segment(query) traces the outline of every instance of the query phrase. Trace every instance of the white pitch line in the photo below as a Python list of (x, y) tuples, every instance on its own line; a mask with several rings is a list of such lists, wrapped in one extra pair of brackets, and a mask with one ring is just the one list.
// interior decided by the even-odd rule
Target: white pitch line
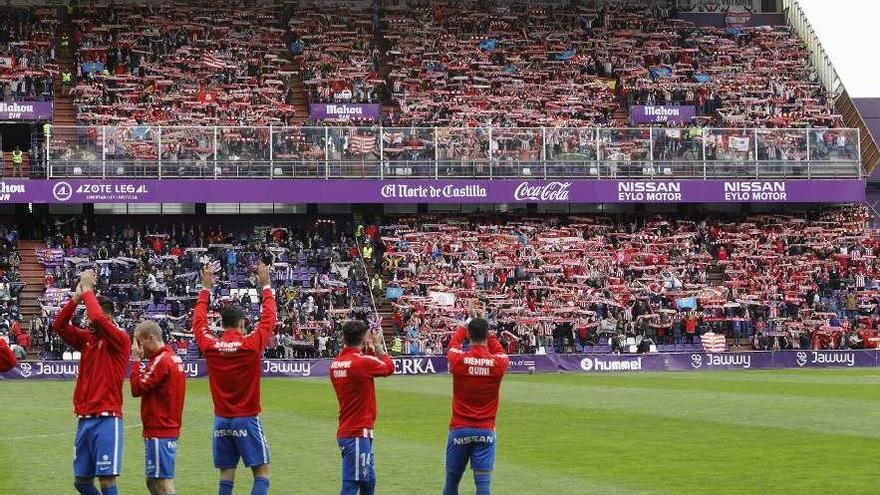
[[(69, 431), (67, 432), (61, 432), (55, 433), (34, 435), (30, 435), (7, 437), (3, 437), (3, 440), (11, 441), (32, 439), (49, 438), (59, 436), (74, 436), (76, 433), (76, 431)], [(140, 428), (143, 424), (139, 423), (137, 424), (124, 426), (124, 429)]]

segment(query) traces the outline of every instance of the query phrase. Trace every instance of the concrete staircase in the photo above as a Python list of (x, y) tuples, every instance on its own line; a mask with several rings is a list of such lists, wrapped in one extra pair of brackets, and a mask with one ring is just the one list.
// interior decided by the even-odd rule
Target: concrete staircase
[[(394, 308), (391, 302), (383, 296), (376, 299), (377, 311), (382, 318), (382, 322), (381, 324), (383, 333), (385, 337), (385, 340), (390, 350), (391, 343), (395, 335), (395, 331), (393, 325)], [(388, 283), (386, 279), (384, 283)]]
[(723, 284), (725, 277), (725, 266), (718, 264), (714, 265), (710, 265), (707, 269), (706, 283), (718, 285)]
[(620, 105), (614, 112), (612, 116), (612, 121), (616, 127), (624, 128), (630, 126), (629, 118), (629, 114), (626, 108), (625, 100), (623, 101), (619, 101)]
[[(382, 27), (376, 30), (374, 41), (379, 51), (379, 56), (377, 62), (377, 73), (379, 78), (388, 81), (393, 68), (390, 61), (389, 52), (391, 46), (390, 42), (385, 38), (385, 33)], [(399, 116), (400, 114), (400, 106), (394, 101), (392, 97), (388, 97), (383, 101), (381, 101), (381, 112), (383, 119), (392, 113)], [(390, 96), (392, 87), (389, 84), (386, 89)]]
[[(74, 75), (74, 80), (76, 73), (73, 42), (74, 24), (69, 21), (59, 28), (58, 44), (56, 47), (56, 61), (58, 65), (60, 73), (67, 71)], [(53, 125), (61, 127), (76, 125), (76, 120), (75, 109), (72, 96), (64, 94), (64, 88), (61, 82), (61, 75), (55, 78), (54, 85), (54, 108)], [(70, 41), (67, 46), (61, 46), (61, 36), (66, 35)]]
[(292, 76), (293, 80), (293, 85), (292, 87), (294, 92), (293, 103), (296, 113), (294, 120), (295, 124), (306, 124), (309, 118), (309, 112), (308, 99), (303, 81), (303, 76), (301, 72), (299, 72)]
[(20, 296), (20, 307), (23, 319), (22, 324), (23, 328), (30, 328), (30, 322), (40, 315), (40, 304), (38, 298), (44, 294), (44, 279), (45, 271), (43, 267), (38, 261), (36, 255), (36, 249), (45, 245), (42, 241), (30, 240), (21, 240), (18, 245), (21, 258), (20, 270), (21, 278), (26, 285)]

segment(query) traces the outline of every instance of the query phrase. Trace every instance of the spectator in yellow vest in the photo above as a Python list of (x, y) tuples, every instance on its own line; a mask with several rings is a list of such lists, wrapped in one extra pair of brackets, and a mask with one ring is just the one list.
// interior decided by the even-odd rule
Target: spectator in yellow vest
[(22, 176), (23, 152), (17, 145), (15, 149), (12, 153), (12, 163), (13, 167), (12, 174), (13, 177), (18, 176)]
[(72, 73), (69, 71), (63, 71), (61, 75), (63, 90), (65, 95), (69, 94), (70, 88), (72, 84)]
[(396, 356), (400, 355), (403, 349), (403, 345), (402, 341), (399, 336), (395, 336), (392, 342), (391, 350), (392, 356)]

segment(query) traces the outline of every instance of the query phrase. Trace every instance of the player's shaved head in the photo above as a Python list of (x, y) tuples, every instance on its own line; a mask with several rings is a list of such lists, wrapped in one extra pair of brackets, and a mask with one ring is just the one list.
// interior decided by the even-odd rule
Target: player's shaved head
[(344, 323), (342, 327), (343, 339), (346, 346), (351, 347), (357, 347), (362, 345), (367, 331), (367, 325), (360, 321), (356, 320), (351, 320)]
[(489, 325), (485, 319), (479, 318), (473, 318), (468, 324), (468, 332), (470, 343), (479, 343), (479, 344), (487, 342), (488, 338)]
[(160, 341), (162, 340), (162, 331), (158, 324), (154, 321), (150, 320), (146, 320), (137, 325), (135, 329), (135, 337), (142, 338), (147, 336), (151, 336)]
[(231, 306), (220, 310), (222, 325), (224, 329), (234, 328), (238, 328), (242, 327), (246, 317), (245, 313), (239, 308), (235, 306)]
[(142, 338), (149, 336), (154, 338), (160, 342), (162, 341), (162, 330), (159, 326), (159, 324), (152, 320), (146, 320), (139, 323), (137, 327), (135, 327), (134, 332), (135, 337)]

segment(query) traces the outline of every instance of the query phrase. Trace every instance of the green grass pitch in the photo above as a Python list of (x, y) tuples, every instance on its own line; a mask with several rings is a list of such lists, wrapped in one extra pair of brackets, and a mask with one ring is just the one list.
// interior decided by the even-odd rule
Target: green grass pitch
[[(499, 448), (493, 488), (498, 495), (541, 494), (661, 495), (810, 494), (847, 495), (880, 494), (880, 369), (855, 369), (595, 375), (560, 375), (508, 376), (504, 382), (498, 421)], [(70, 400), (74, 382), (1, 382), (0, 387), (0, 494), (16, 495), (73, 493), (70, 464), (75, 423)], [(440, 494), (451, 385), (449, 376), (427, 377), (395, 377), (377, 381), (379, 412), (375, 444), (379, 494)], [(272, 453), (272, 494), (338, 494), (339, 460), (335, 441), (336, 402), (328, 379), (263, 380), (263, 418)], [(190, 380), (177, 469), (178, 494), (216, 494), (216, 475), (211, 462), (211, 404), (206, 380)], [(127, 396), (125, 451), (120, 494), (143, 494), (143, 450), (137, 400)], [(250, 472), (240, 470), (235, 493), (250, 493)], [(469, 472), (463, 480), (461, 494), (475, 493)]]

